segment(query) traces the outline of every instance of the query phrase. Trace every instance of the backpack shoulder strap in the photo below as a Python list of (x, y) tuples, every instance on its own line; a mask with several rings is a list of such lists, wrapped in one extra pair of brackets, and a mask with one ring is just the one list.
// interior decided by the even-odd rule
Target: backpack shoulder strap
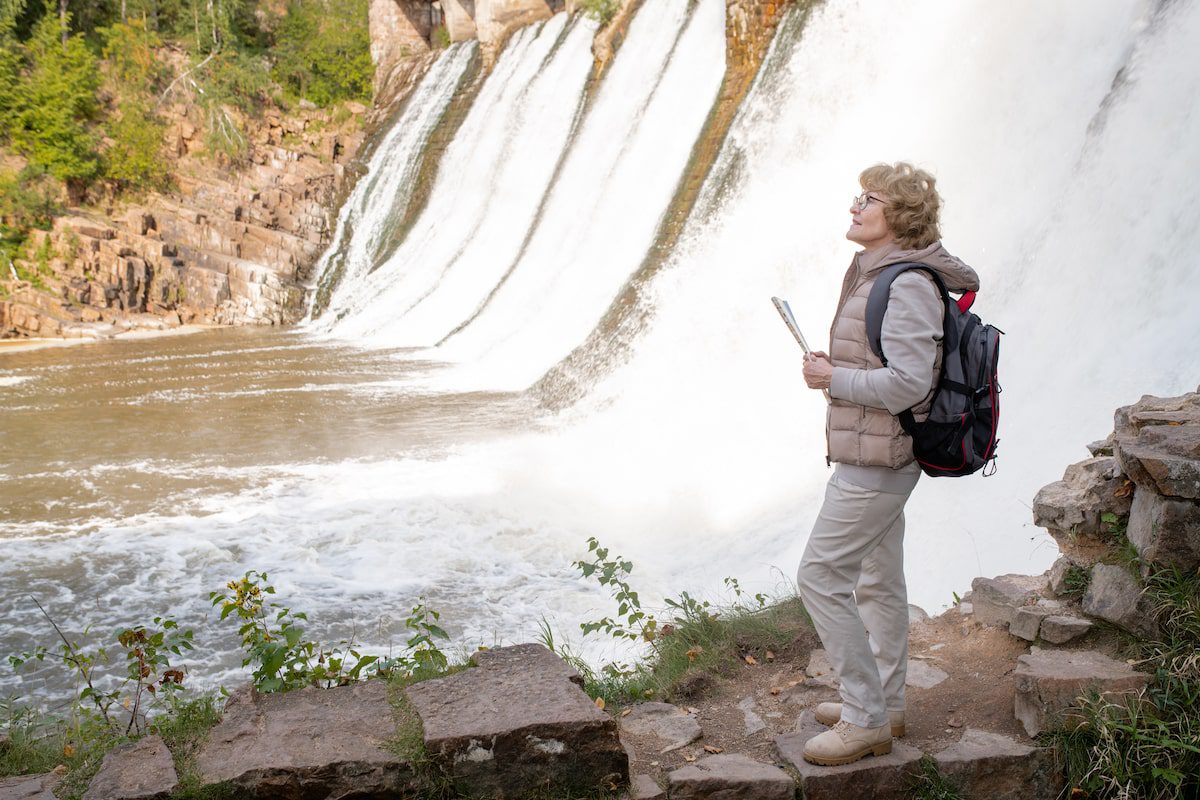
[[(950, 302), (948, 292), (942, 279), (934, 270), (922, 264), (911, 262), (903, 262), (887, 266), (875, 280), (868, 297), (866, 309), (866, 324), (868, 341), (872, 351), (886, 367), (888, 362), (883, 353), (881, 340), (883, 319), (887, 308), (892, 283), (901, 274), (910, 270), (920, 270), (932, 278), (947, 308)], [(943, 314), (944, 342), (947, 347), (956, 346), (953, 326), (947, 314)]]

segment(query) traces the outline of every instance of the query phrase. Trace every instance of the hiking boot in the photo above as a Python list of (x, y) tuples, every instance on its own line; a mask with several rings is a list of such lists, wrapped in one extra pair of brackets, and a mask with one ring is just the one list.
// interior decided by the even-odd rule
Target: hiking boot
[(826, 766), (837, 766), (851, 763), (869, 755), (882, 756), (892, 752), (892, 739), (888, 725), (877, 728), (864, 728), (845, 721), (838, 721), (831, 729), (809, 739), (806, 744), (803, 753), (803, 758), (810, 763)]
[[(826, 726), (831, 726), (837, 723), (841, 718), (842, 704), (835, 702), (825, 702), (817, 705), (813, 712), (817, 721)], [(905, 711), (888, 711), (892, 737), (901, 738), (905, 736)]]

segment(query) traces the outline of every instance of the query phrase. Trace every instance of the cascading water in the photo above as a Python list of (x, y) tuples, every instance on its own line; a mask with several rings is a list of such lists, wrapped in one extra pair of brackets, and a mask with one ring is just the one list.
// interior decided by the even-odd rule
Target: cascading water
[[(1191, 390), (1200, 374), (1198, 174), (1200, 170), (1200, 73), (1191, 47), (1200, 37), (1200, 4), (1111, 0), (1048, 4), (916, 1), (899, 6), (828, 0), (800, 27), (792, 19), (740, 113), (680, 245), (640, 294), (648, 324), (617, 343), (631, 354), (572, 409), (531, 425), (525, 398), (473, 391), (527, 386), (583, 339), (642, 259), (716, 90), (722, 54), (720, 0), (644, 2), (620, 51), (587, 104), (589, 23), (559, 17), (514, 35), (446, 151), (424, 211), (388, 260), (372, 273), (373, 253), (405, 195), (403, 175), (426, 133), (394, 130), (346, 213), (346, 276), (311, 335), (203, 334), (189, 342), (117, 343), (20, 367), (0, 361), (7, 441), (0, 463), (5, 559), (0, 560), (0, 641), (11, 653), (40, 640), (42, 621), (16, 589), (36, 591), (67, 626), (110, 629), (169, 610), (183, 622), (203, 618), (206, 593), (249, 568), (268, 570), (290, 606), (311, 611), (318, 636), (341, 638), (346, 620), (358, 620), (358, 638), (378, 652), (405, 634), (394, 622), (423, 594), (464, 644), (528, 640), (545, 614), (562, 634), (608, 610), (602, 591), (581, 582), (570, 564), (591, 534), (636, 563), (634, 581), (649, 605), (657, 594), (710, 590), (729, 574), (755, 590), (785, 583), (793, 573), (825, 481), (822, 399), (802, 385), (799, 354), (767, 299), (788, 296), (811, 340), (823, 342), (851, 246), (842, 240), (858, 171), (873, 160), (911, 159), (935, 171), (945, 199), (944, 242), (982, 274), (978, 311), (1005, 330), (999, 474), (986, 480), (924, 481), (909, 505), (908, 568), (911, 601), (935, 611), (977, 575), (1042, 569), (1055, 548), (1029, 521), (1031, 496), (1111, 427), (1111, 410), (1143, 393)], [(197, 674), (230, 682), (239, 656), (210, 630)], [(437, 106), (466, 48), (445, 55), (420, 89)], [(359, 343), (428, 347), (419, 353), (359, 347)], [(173, 431), (159, 449), (142, 431)], [(64, 456), (65, 442), (80, 442), (86, 453)]]

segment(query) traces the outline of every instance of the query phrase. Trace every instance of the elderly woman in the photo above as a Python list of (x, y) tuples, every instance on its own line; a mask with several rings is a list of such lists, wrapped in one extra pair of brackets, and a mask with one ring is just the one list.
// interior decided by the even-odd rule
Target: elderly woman
[(905, 679), (909, 617), (903, 566), (904, 507), (922, 472), (913, 457), (912, 441), (895, 416), (910, 407), (918, 421), (926, 416), (940, 365), (944, 306), (933, 280), (921, 270), (904, 271), (892, 284), (882, 326), (882, 345), (889, 361), (885, 367), (868, 344), (865, 311), (871, 287), (884, 266), (913, 261), (937, 271), (950, 291), (978, 290), (976, 272), (942, 248), (938, 224), (940, 201), (933, 176), (904, 162), (867, 168), (858, 178), (863, 191), (849, 208), (852, 217), (846, 238), (861, 246), (846, 274), (831, 331), (830, 352), (806, 355), (803, 374), (810, 389), (828, 389), (831, 399), (827, 423), (828, 462), (837, 462), (798, 571), (799, 591), (841, 683), (841, 703), (821, 703), (816, 710), (817, 720), (833, 727), (807, 741), (803, 758), (820, 766), (846, 764), (870, 754), (889, 754), (893, 736), (904, 736)]

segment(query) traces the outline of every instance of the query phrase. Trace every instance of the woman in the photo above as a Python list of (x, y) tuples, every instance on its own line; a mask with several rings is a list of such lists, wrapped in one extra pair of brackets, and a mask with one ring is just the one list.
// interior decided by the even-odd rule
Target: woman
[(799, 591), (841, 683), (842, 703), (820, 703), (815, 712), (818, 720), (833, 728), (807, 741), (804, 759), (820, 765), (848, 764), (870, 754), (890, 753), (893, 736), (904, 736), (905, 673), (907, 658), (908, 609), (903, 567), (904, 506), (922, 473), (912, 454), (912, 442), (894, 415), (911, 407), (918, 422), (926, 417), (940, 366), (944, 305), (931, 277), (919, 270), (903, 272), (892, 284), (882, 326), (882, 348), (889, 361), (885, 367), (868, 344), (865, 315), (870, 288), (884, 266), (913, 261), (937, 271), (951, 292), (978, 290), (976, 273), (941, 247), (938, 225), (940, 202), (932, 175), (903, 162), (869, 167), (858, 177), (863, 191), (853, 202), (847, 238), (861, 246), (847, 271), (831, 331), (830, 351), (806, 355), (803, 372), (810, 389), (828, 389), (831, 399), (827, 422), (828, 461), (836, 465), (798, 571)]

